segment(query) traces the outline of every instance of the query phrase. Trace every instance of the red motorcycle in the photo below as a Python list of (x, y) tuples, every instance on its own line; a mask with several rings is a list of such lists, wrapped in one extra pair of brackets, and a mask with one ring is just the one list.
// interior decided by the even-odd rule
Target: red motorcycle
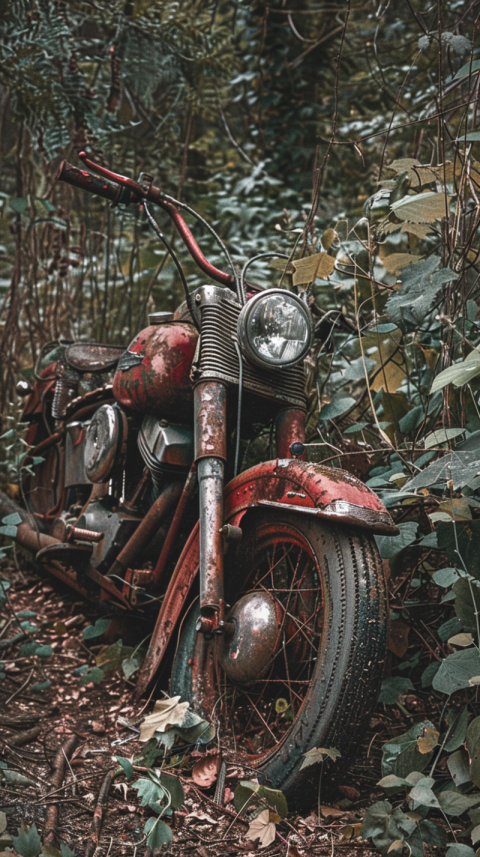
[[(63, 162), (58, 178), (117, 204), (140, 204), (161, 241), (170, 249), (185, 287), (185, 301), (175, 313), (155, 312), (127, 349), (87, 342), (53, 343), (43, 349), (32, 391), (21, 381), (18, 390), (28, 395), (23, 418), (28, 421), (32, 470), (23, 487), (27, 507), (20, 510), (4, 494), (0, 501), (0, 515), (20, 512), (17, 541), (36, 555), (37, 562), (84, 597), (97, 598), (105, 607), (148, 616), (158, 614), (137, 689), (142, 694), (161, 673), (171, 690), (216, 723), (224, 754), (301, 804), (316, 796), (318, 766), (301, 767), (307, 750), (334, 747), (341, 755), (328, 777), (337, 777), (351, 760), (377, 696), (385, 656), (387, 609), (384, 578), (373, 535), (398, 532), (376, 495), (348, 472), (305, 461), (305, 401), (303, 362), (312, 345), (311, 313), (299, 296), (284, 288), (261, 289), (244, 280), (249, 261), (240, 274), (220, 271), (205, 259), (178, 207), (195, 212), (152, 185), (152, 178), (144, 173), (138, 183), (98, 166), (81, 152), (80, 158), (97, 176)], [(150, 201), (169, 213), (192, 257), (206, 275), (207, 283), (190, 293), (178, 260), (149, 211)], [(270, 423), (276, 457), (238, 473), (240, 442)]]

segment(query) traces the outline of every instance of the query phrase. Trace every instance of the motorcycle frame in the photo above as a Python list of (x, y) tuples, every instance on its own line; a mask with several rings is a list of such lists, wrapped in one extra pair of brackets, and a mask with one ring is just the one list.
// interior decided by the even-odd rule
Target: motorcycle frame
[[(158, 591), (188, 506), (198, 483), (199, 493), (199, 520), (190, 533), (168, 583), (138, 684), (139, 694), (145, 690), (160, 667), (198, 574), (201, 618), (197, 630), (206, 635), (223, 633), (225, 624), (224, 579), (223, 559), (226, 539), (240, 537), (243, 517), (254, 508), (287, 509), (300, 515), (311, 515), (376, 533), (395, 534), (398, 530), (376, 495), (350, 473), (306, 462), (292, 455), (292, 445), (305, 442), (305, 411), (285, 403), (277, 406), (275, 420), (277, 458), (244, 471), (225, 486), (225, 469), (227, 462), (227, 383), (217, 379), (197, 381), (194, 390), (194, 461), (183, 487), (178, 481), (167, 486), (122, 549), (105, 576), (91, 567), (86, 573), (100, 588), (102, 600), (115, 600), (126, 610), (135, 608), (135, 577), (144, 576)], [(199, 266), (212, 279), (236, 291), (241, 304), (244, 296), (234, 277), (214, 267), (205, 258), (172, 200), (152, 184), (151, 177), (146, 176), (138, 183), (103, 168), (89, 160), (85, 153), (79, 153), (84, 163), (101, 175), (100, 179), (63, 161), (59, 173), (60, 179), (111, 200), (115, 204), (152, 200), (170, 215), (190, 253)], [(105, 390), (88, 394), (69, 407), (66, 418), (51, 436), (36, 446), (29, 455), (35, 456), (57, 444), (62, 448), (67, 421), (85, 416), (105, 401)], [(134, 558), (144, 550), (162, 521), (176, 503), (176, 508), (155, 567), (151, 573), (134, 568)], [(38, 381), (25, 410), (29, 418), (42, 410), (45, 392), (53, 386), (50, 380)], [(65, 493), (60, 455), (58, 503), (46, 515), (46, 522), (54, 516)], [(52, 573), (85, 595), (87, 590), (71, 581), (64, 571), (49, 565)], [(111, 575), (123, 574), (125, 581), (121, 590), (115, 585)]]

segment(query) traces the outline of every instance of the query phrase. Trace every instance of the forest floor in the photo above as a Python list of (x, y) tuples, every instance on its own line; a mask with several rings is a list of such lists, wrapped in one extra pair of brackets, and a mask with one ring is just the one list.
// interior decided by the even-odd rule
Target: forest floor
[[(118, 767), (115, 756), (130, 757), (141, 749), (137, 736), (127, 725), (153, 706), (135, 699), (133, 682), (125, 680), (121, 670), (107, 674), (99, 685), (82, 683), (82, 668), (94, 666), (98, 640), (84, 641), (81, 630), (97, 620), (99, 612), (54, 581), (39, 577), (31, 565), (20, 559), (20, 564), (2, 563), (1, 576), (11, 582), (0, 628), (0, 768), (12, 772), (0, 787), (0, 820), (6, 817), (7, 828), (0, 832), (0, 856), (15, 853), (12, 838), (26, 836), (34, 823), (44, 844), (42, 853), (47, 855), (113, 857), (145, 857), (149, 854), (143, 829), (151, 810), (141, 806), (139, 796), (123, 776), (115, 778), (100, 810), (97, 800), (106, 776)], [(182, 779), (185, 796), (184, 805), (172, 815), (173, 843), (161, 852), (165, 855), (207, 857), (262, 854), (266, 857), (297, 857), (301, 855), (371, 857), (379, 853), (360, 837), (362, 813), (374, 800), (385, 800), (385, 793), (375, 785), (380, 778), (381, 745), (390, 737), (405, 731), (411, 724), (409, 711), (379, 705), (371, 718), (369, 731), (359, 750), (356, 763), (342, 782), (336, 799), (303, 817), (290, 815), (278, 824), (274, 842), (265, 848), (246, 838), (248, 824), (237, 816), (230, 798), (237, 782), (227, 778), (226, 805), (214, 801), (215, 786), (201, 790), (187, 771)], [(39, 629), (35, 634), (38, 654), (25, 654), (25, 636), (17, 641), (19, 620), (32, 622)], [(91, 824), (98, 827), (100, 815), (102, 824), (97, 843)], [(70, 753), (67, 745), (73, 735), (76, 748)], [(24, 846), (22, 854), (39, 853)], [(415, 709), (414, 716), (425, 714)]]

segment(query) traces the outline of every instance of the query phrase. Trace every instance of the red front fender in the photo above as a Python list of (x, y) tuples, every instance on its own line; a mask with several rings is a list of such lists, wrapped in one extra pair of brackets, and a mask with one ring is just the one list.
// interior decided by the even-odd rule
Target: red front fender
[[(292, 459), (278, 459), (257, 465), (242, 473), (225, 487), (225, 521), (237, 526), (246, 512), (253, 507), (282, 508), (366, 529), (373, 533), (394, 534), (398, 531), (387, 511), (376, 495), (359, 480), (346, 471)], [(191, 589), (197, 574), (199, 559), (198, 523), (190, 536), (177, 563), (165, 595), (150, 644), (148, 653), (138, 679), (137, 693), (144, 693), (158, 669), (190, 595)]]
[(225, 487), (225, 521), (237, 526), (247, 509), (258, 506), (263, 507), (284, 508), (338, 522), (353, 525), (377, 534), (397, 534), (398, 530), (384, 506), (375, 494), (363, 483), (351, 474), (339, 469), (293, 459), (277, 459), (253, 467), (239, 475)]

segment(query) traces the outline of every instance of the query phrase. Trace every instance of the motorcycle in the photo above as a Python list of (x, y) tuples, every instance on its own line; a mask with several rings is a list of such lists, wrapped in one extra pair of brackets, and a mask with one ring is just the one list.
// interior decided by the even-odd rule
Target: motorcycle
[[(157, 619), (136, 689), (143, 695), (161, 674), (171, 691), (217, 725), (222, 754), (302, 806), (316, 798), (318, 765), (302, 766), (307, 750), (333, 748), (339, 757), (323, 777), (336, 780), (351, 761), (377, 698), (386, 649), (387, 606), (383, 571), (373, 534), (396, 534), (397, 528), (376, 495), (349, 472), (306, 461), (304, 363), (312, 344), (311, 312), (302, 299), (287, 288), (261, 288), (244, 279), (251, 259), (239, 275), (219, 237), (192, 209), (153, 186), (151, 175), (143, 174), (138, 182), (107, 170), (79, 153), (90, 172), (62, 162), (59, 179), (117, 204), (142, 206), (154, 230), (173, 255), (185, 289), (185, 300), (174, 313), (155, 312), (127, 349), (90, 342), (50, 343), (42, 350), (33, 389), (19, 381), (18, 392), (27, 395), (23, 418), (28, 424), (30, 470), (23, 484), (24, 508), (1, 496), (0, 515), (20, 514), (16, 540), (35, 555), (37, 563), (86, 598), (96, 598), (104, 608)], [(178, 260), (149, 210), (153, 202), (170, 215), (190, 254), (206, 276), (206, 283), (190, 293)], [(221, 244), (233, 272), (224, 272), (207, 262), (179, 209), (198, 217)], [(276, 457), (240, 471), (240, 440), (253, 437), (256, 427), (271, 424)]]

